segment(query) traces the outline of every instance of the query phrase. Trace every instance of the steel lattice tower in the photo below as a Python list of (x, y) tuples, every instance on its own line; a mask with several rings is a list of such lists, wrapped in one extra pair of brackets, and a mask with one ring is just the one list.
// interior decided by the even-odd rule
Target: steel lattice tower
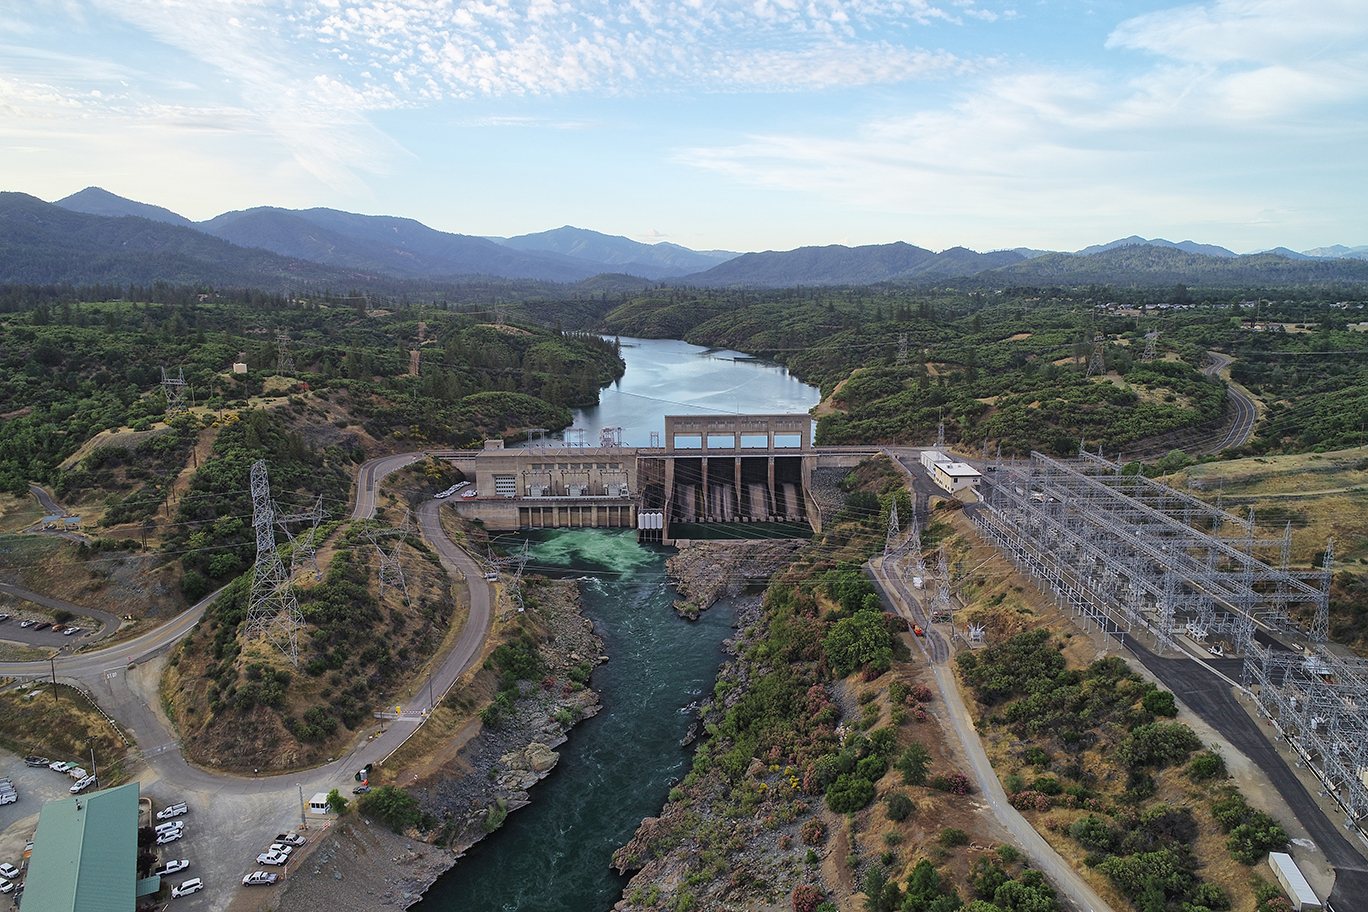
[[(387, 586), (401, 592), (405, 605), (411, 604), (400, 558), (404, 542), (410, 531), (410, 516), (406, 510), (403, 523), (399, 528), (386, 531), (372, 530), (368, 535), (380, 558), (380, 564), (378, 575), (380, 597), (383, 598)], [(381, 543), (382, 538), (393, 538), (395, 543), (387, 550)]]
[(1316, 602), (1310, 638), (1315, 643), (1326, 643), (1329, 635), (1329, 593), (1333, 577), (1334, 549), (1334, 543), (1333, 538), (1328, 541), (1323, 562), (1323, 570), (1324, 574), (1322, 588), (1326, 595), (1324, 599)]
[(298, 629), (303, 626), (303, 618), (291, 586), (291, 576), (287, 571), (277, 549), (274, 532), (275, 512), (270, 493), (268, 473), (264, 459), (253, 464), (251, 472), (251, 488), (253, 504), (253, 523), (256, 535), (257, 555), (253, 570), (245, 640), (263, 634), (269, 639), (298, 667)]
[(1094, 336), (1093, 348), (1086, 376), (1104, 375), (1106, 371), (1104, 338), (1100, 333)]
[(295, 364), (289, 349), (289, 336), (286, 331), (282, 330), (277, 333), (278, 363), (278, 372), (283, 373), (291, 373), (295, 371)]
[[(317, 539), (317, 530), (324, 514), (321, 495), (311, 510), (288, 515), (278, 514), (275, 518), (275, 522), (288, 538), (291, 544), (291, 579), (296, 578), (298, 574), (306, 565), (312, 568), (312, 574), (316, 580), (322, 577), (316, 562)], [(307, 533), (296, 537), (288, 527), (288, 523), (309, 521), (311, 525)]]
[(901, 367), (907, 366), (908, 360), (908, 341), (906, 332), (899, 335), (897, 355), (896, 366)]
[(896, 545), (900, 532), (896, 501), (891, 504), (884, 553), (886, 557), (891, 551), (896, 549)]
[(1159, 332), (1146, 333), (1146, 345), (1141, 359), (1142, 363), (1148, 363), (1153, 362), (1156, 356), (1156, 344)]
[(185, 394), (187, 385), (183, 375), (183, 368), (178, 368), (176, 377), (170, 377), (165, 367), (162, 367), (162, 378), (161, 383), (165, 398), (166, 406), (165, 415), (167, 422), (186, 413), (188, 408), (185, 402)]

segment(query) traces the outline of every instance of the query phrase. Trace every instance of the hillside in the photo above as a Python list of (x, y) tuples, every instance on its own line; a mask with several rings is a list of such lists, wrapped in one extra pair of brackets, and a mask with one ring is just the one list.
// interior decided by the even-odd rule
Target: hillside
[(1230, 257), (1206, 255), (1146, 244), (1121, 246), (1089, 255), (1049, 254), (982, 273), (976, 277), (979, 283), (1059, 284), (1064, 285), (1092, 284), (1170, 286), (1179, 284), (1210, 287), (1315, 285), (1333, 283), (1368, 283), (1368, 262), (1350, 259), (1322, 260), (1292, 258), (1271, 253)]
[(446, 277), (461, 275), (491, 275), (512, 279), (529, 279), (570, 283), (604, 272), (604, 265), (545, 252), (520, 252), (481, 238), (438, 231), (412, 219), (360, 215), (329, 209), (288, 210), (265, 207), (242, 211), (225, 213), (197, 226), (200, 230), (242, 246), (263, 248), (283, 255), (300, 257), (329, 265), (374, 272), (395, 278)]
[(557, 229), (498, 240), (499, 244), (519, 250), (552, 252), (617, 267), (616, 271), (651, 279), (682, 275), (705, 270), (738, 255), (733, 253), (716, 251), (699, 252), (671, 243), (645, 244), (619, 236), (612, 236), (567, 225)]
[(54, 205), (76, 212), (113, 217), (134, 216), (184, 227), (194, 227), (192, 221), (168, 209), (123, 198), (100, 188), (91, 186), (54, 202)]
[(156, 282), (278, 288), (353, 284), (367, 276), (299, 259), (234, 245), (194, 229), (134, 216), (112, 217), (73, 211), (22, 193), (0, 192), (0, 283), (50, 284), (55, 283), (105, 283), (150, 285)]
[(1022, 255), (1013, 251), (980, 254), (961, 247), (952, 248), (939, 254), (901, 242), (891, 244), (863, 246), (852, 248), (839, 245), (800, 248), (783, 252), (748, 253), (703, 272), (685, 276), (678, 280), (682, 284), (705, 287), (769, 287), (845, 285), (859, 285), (901, 280), (907, 281), (968, 275), (1021, 260)]

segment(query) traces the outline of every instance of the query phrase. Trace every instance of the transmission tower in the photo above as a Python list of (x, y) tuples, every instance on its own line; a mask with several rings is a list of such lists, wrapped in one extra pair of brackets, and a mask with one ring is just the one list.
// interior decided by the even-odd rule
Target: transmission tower
[(884, 553), (886, 557), (891, 551), (896, 549), (896, 543), (900, 533), (896, 500), (891, 504)]
[(256, 535), (257, 553), (253, 571), (245, 640), (262, 634), (270, 639), (294, 665), (298, 666), (298, 629), (303, 626), (303, 618), (291, 586), (291, 576), (286, 570), (278, 552), (274, 535), (275, 513), (270, 493), (268, 473), (264, 459), (253, 464), (251, 472), (251, 488), (253, 504), (253, 523)]
[[(405, 605), (411, 604), (400, 558), (404, 542), (410, 531), (410, 516), (406, 510), (403, 524), (397, 529), (384, 530), (372, 529), (367, 535), (379, 555), (380, 565), (378, 573), (379, 587), (379, 594), (382, 599), (388, 586), (401, 592)], [(393, 544), (388, 547), (381, 542), (386, 539), (393, 539)]]
[(1310, 638), (1312, 642), (1324, 644), (1328, 639), (1329, 629), (1329, 593), (1333, 577), (1334, 547), (1333, 538), (1327, 544), (1323, 564), (1323, 581), (1322, 586), (1325, 597), (1316, 602), (1312, 628)]
[[(278, 527), (285, 533), (291, 544), (291, 579), (297, 579), (300, 572), (306, 566), (311, 568), (314, 579), (321, 579), (321, 574), (316, 561), (317, 539), (317, 530), (324, 514), (321, 495), (310, 510), (292, 514), (276, 514), (275, 521)], [(310, 527), (306, 533), (296, 536), (290, 531), (289, 524), (297, 522), (311, 522)]]
[(945, 426), (942, 418), (938, 424), (936, 448), (940, 449), (945, 447)]
[(1093, 348), (1086, 375), (1088, 377), (1096, 375), (1100, 376), (1106, 373), (1104, 336), (1100, 333), (1094, 335)]
[(170, 377), (165, 367), (162, 367), (162, 385), (166, 404), (165, 417), (167, 421), (187, 413), (188, 409), (185, 400), (185, 394), (187, 385), (183, 375), (183, 368), (178, 368), (176, 377)]
[(1153, 362), (1156, 356), (1156, 344), (1159, 332), (1146, 333), (1146, 345), (1142, 357), (1142, 363), (1148, 363)]
[(278, 368), (278, 373), (291, 373), (295, 371), (295, 364), (289, 349), (289, 337), (286, 331), (282, 330), (277, 332)]
[(899, 335), (896, 366), (901, 367), (905, 367), (908, 363), (909, 358), (908, 347), (908, 340), (906, 332)]
[(937, 572), (936, 611), (951, 617), (953, 622), (952, 607), (950, 589), (950, 576), (948, 564), (948, 552), (946, 546), (943, 542), (939, 550)]

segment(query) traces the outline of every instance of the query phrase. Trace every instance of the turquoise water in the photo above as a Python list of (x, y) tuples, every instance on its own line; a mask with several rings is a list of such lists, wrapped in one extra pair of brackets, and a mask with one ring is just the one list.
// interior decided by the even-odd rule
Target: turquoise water
[(608, 868), (614, 850), (629, 840), (643, 817), (658, 815), (670, 788), (689, 768), (693, 752), (678, 746), (693, 717), (684, 708), (710, 690), (722, 661), (721, 642), (731, 634), (732, 610), (720, 603), (694, 623), (679, 619), (670, 606), (677, 595), (664, 581), (666, 550), (637, 545), (634, 531), (546, 530), (525, 535), (531, 543), (528, 571), (579, 577), (584, 614), (592, 620), (611, 660), (594, 671), (590, 685), (602, 695), (603, 711), (573, 728), (556, 770), (531, 790), (531, 805), (511, 814), (503, 827), (475, 847), (433, 886), (418, 908), (423, 912), (607, 912), (619, 898), (626, 880)]

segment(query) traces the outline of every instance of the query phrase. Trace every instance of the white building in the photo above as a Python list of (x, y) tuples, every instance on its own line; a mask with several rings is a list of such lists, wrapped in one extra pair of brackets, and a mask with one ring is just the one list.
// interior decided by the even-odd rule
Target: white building
[(932, 479), (937, 486), (952, 494), (968, 488), (977, 488), (982, 474), (966, 463), (952, 462), (936, 462), (931, 472)]

